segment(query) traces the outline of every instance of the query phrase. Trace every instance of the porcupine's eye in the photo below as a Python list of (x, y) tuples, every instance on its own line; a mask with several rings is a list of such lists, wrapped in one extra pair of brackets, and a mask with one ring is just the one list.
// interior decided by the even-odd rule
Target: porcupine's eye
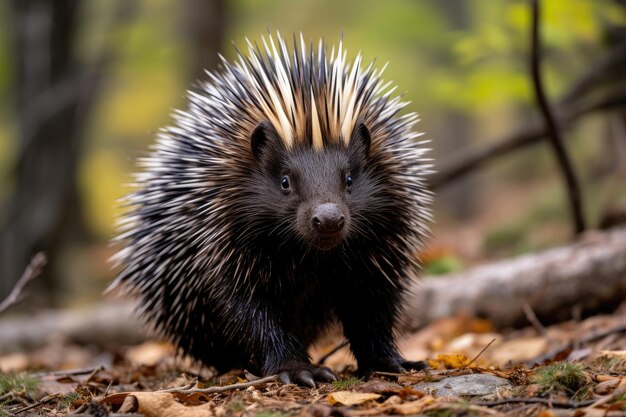
[(349, 190), (352, 188), (353, 182), (353, 177), (349, 174), (347, 174), (345, 180), (346, 189)]
[(289, 177), (287, 176), (283, 176), (281, 180), (281, 187), (283, 191), (288, 191), (290, 188), (290, 184)]

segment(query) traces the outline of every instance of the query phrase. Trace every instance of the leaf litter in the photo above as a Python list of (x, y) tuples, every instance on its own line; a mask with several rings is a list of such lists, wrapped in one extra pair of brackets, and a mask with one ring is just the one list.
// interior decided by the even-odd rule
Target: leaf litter
[[(66, 358), (66, 363), (87, 365), (82, 369), (54, 369), (55, 359), (42, 360), (41, 352), (19, 352), (19, 362), (15, 352), (0, 356), (0, 416), (58, 415), (147, 416), (191, 416), (280, 417), (290, 415), (306, 417), (396, 415), (460, 416), (467, 415), (522, 416), (626, 416), (626, 335), (623, 328), (624, 317), (619, 312), (611, 316), (595, 316), (580, 322), (568, 322), (546, 328), (542, 335), (533, 327), (497, 334), (486, 321), (463, 317), (445, 319), (431, 324), (401, 341), (400, 347), (409, 360), (427, 359), (430, 369), (406, 374), (378, 373), (368, 380), (355, 378), (355, 362), (346, 346), (328, 357), (325, 363), (337, 373), (340, 380), (311, 389), (292, 385), (282, 385), (272, 378), (255, 379), (254, 375), (238, 370), (222, 375), (212, 375), (210, 371), (175, 358), (171, 346), (157, 341), (97, 354), (97, 358), (110, 358), (103, 366), (87, 367), (96, 353), (93, 346), (67, 345), (66, 353), (78, 352), (75, 358)], [(311, 351), (312, 358), (320, 358), (341, 343), (341, 338), (329, 340)]]

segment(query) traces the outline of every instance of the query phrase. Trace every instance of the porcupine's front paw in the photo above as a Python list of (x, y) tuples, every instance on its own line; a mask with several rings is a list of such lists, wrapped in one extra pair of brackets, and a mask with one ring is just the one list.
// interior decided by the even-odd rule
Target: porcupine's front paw
[(337, 379), (333, 372), (327, 367), (316, 367), (309, 363), (299, 362), (294, 362), (278, 368), (274, 373), (278, 374), (279, 381), (284, 384), (289, 384), (294, 383), (299, 385), (313, 388), (316, 386), (316, 382), (331, 382), (337, 380)]

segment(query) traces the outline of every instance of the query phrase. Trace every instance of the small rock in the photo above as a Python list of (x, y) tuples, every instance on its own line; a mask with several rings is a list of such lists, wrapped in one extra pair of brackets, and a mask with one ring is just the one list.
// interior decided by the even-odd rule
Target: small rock
[(466, 375), (451, 377), (435, 382), (425, 382), (417, 384), (412, 387), (416, 390), (426, 392), (439, 397), (458, 396), (481, 396), (495, 393), (497, 389), (512, 387), (508, 380), (489, 374), (471, 374)]

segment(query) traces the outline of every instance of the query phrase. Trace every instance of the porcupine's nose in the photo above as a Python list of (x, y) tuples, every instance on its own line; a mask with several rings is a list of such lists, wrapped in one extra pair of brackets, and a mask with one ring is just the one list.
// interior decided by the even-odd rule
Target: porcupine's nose
[(311, 220), (313, 228), (318, 232), (324, 234), (334, 234), (341, 231), (345, 223), (345, 217), (340, 207), (334, 203), (325, 203), (316, 207)]

